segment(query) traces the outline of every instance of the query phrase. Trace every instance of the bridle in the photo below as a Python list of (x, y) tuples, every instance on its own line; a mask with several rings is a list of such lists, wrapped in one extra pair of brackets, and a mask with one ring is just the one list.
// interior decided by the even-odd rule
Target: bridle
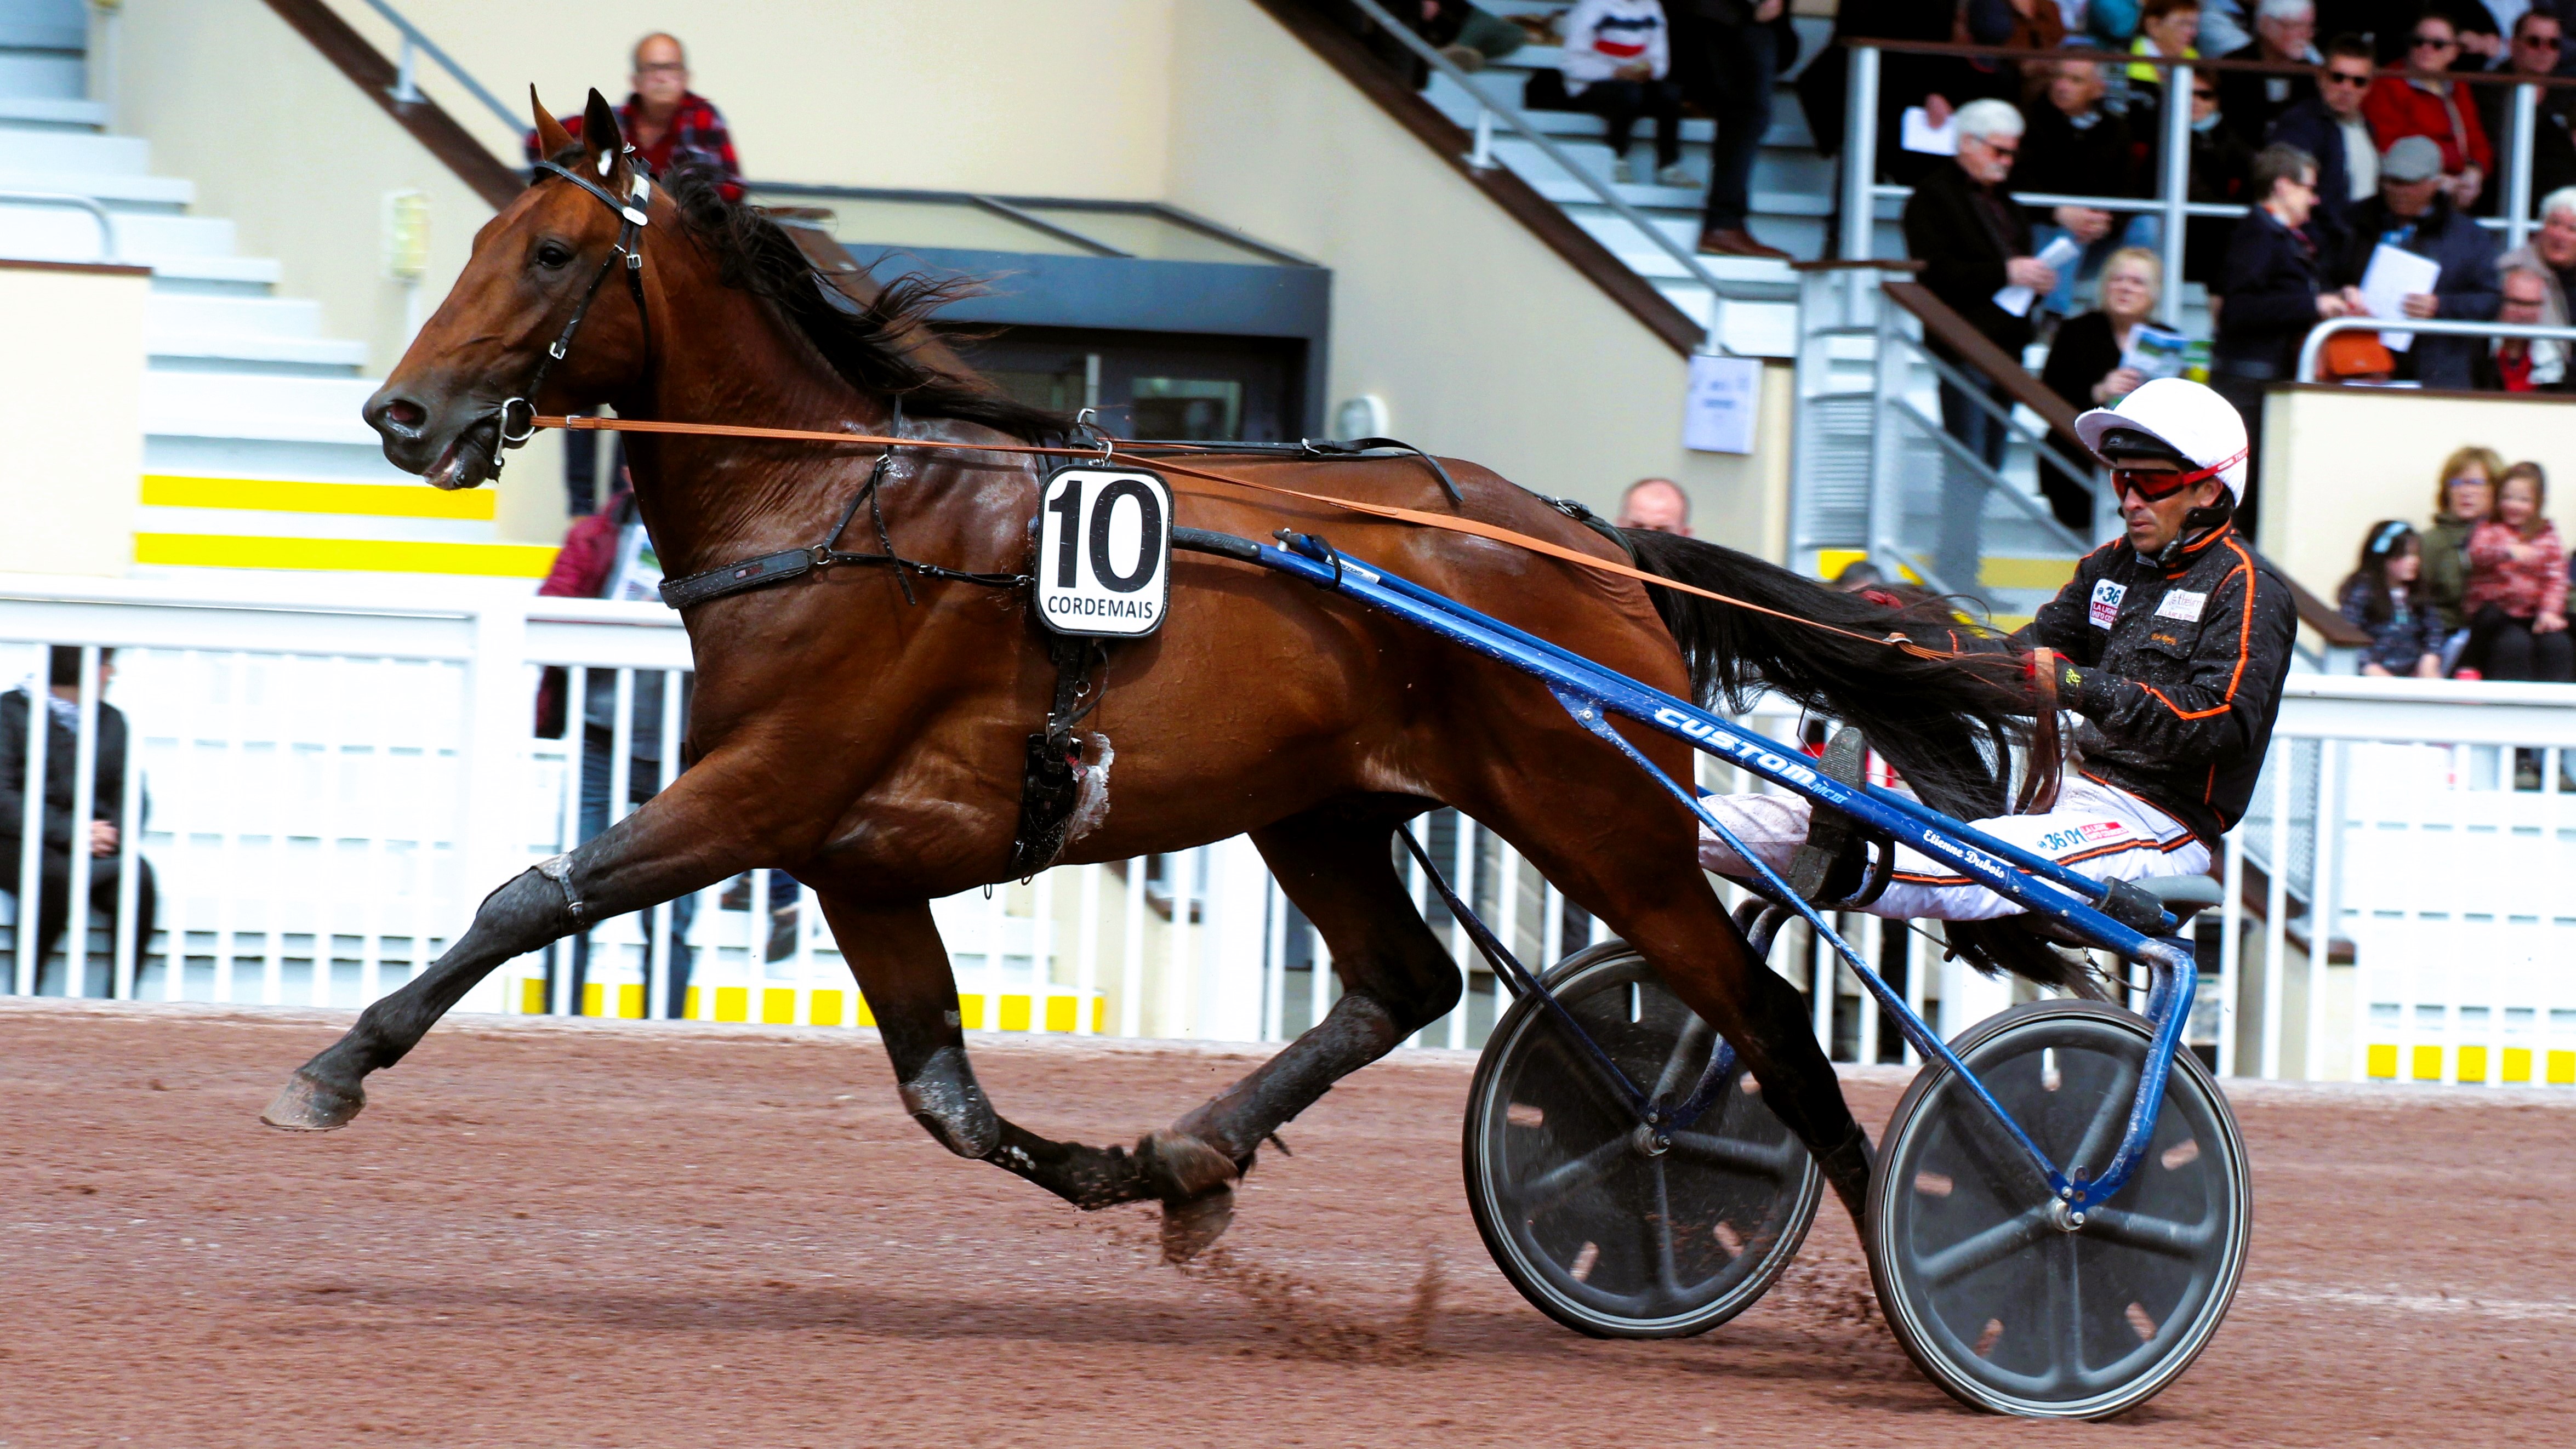
[[(498, 446), (494, 451), (493, 464), (496, 477), (502, 466), (501, 451), (522, 446), (538, 431), (533, 398), (539, 394), (551, 368), (563, 359), (609, 275), (623, 257), (628, 289), (637, 310), (649, 369), (652, 353), (652, 334), (642, 276), (641, 234), (649, 222), (651, 185), (644, 160), (629, 145), (617, 153), (601, 153), (601, 171), (604, 176), (622, 154), (634, 179), (629, 199), (622, 202), (604, 186), (570, 168), (548, 160), (536, 161), (534, 170), (563, 178), (596, 198), (621, 218), (619, 235), (557, 337), (550, 343), (520, 395), (505, 399), (496, 410)], [(523, 410), (524, 424), (513, 432), (514, 410)]]

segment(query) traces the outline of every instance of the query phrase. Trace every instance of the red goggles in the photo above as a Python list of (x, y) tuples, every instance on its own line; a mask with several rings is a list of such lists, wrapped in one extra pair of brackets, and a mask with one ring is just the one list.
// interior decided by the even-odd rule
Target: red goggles
[(2216, 464), (2190, 471), (2159, 471), (2113, 468), (2111, 474), (2117, 499), (2134, 492), (2148, 502), (2162, 501), (2199, 482), (2214, 478), (2245, 459), (2248, 453), (2242, 451)]

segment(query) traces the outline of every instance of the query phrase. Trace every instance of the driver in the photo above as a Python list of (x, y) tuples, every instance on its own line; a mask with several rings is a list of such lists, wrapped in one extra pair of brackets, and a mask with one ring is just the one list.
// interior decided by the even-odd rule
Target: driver
[[(2296, 616), (2288, 583), (2232, 525), (2248, 458), (2246, 429), (2234, 408), (2207, 386), (2178, 378), (2147, 381), (2112, 408), (2086, 411), (2074, 423), (2079, 437), (2110, 469), (2126, 533), (2081, 559), (2074, 577), (2012, 642), (2021, 649), (2053, 649), (2059, 696), (2084, 720), (2074, 735), (2076, 751), (2053, 810), (1975, 821), (1976, 829), (2103, 881), (2206, 873), (2221, 835), (2242, 818), (2264, 758), (2295, 636)], [(2019, 913), (2023, 908), (1910, 849), (1899, 848), (1889, 888), (1865, 910), (1884, 917), (1977, 920)], [(1792, 793), (1712, 796), (1702, 802), (1768, 865), (1782, 871), (1807, 836), (1810, 802)], [(1747, 879), (1756, 872), (1703, 825), (1699, 858), (1710, 872)], [(1857, 881), (1848, 860), (1828, 879)]]

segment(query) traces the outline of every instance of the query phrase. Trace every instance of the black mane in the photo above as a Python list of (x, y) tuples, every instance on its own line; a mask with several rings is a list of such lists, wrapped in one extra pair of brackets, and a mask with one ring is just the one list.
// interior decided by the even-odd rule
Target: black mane
[(1073, 430), (1070, 418), (1013, 399), (970, 372), (962, 377), (917, 358), (921, 346), (936, 339), (928, 320), (939, 308), (982, 290), (977, 279), (911, 272), (886, 282), (871, 303), (853, 301), (813, 266), (779, 224), (722, 194), (723, 173), (704, 163), (683, 163), (662, 180), (690, 236), (715, 256), (723, 284), (765, 298), (796, 326), (843, 378), (863, 392), (900, 398), (905, 413), (914, 417), (947, 417), (979, 424), (1034, 444), (1060, 440)]

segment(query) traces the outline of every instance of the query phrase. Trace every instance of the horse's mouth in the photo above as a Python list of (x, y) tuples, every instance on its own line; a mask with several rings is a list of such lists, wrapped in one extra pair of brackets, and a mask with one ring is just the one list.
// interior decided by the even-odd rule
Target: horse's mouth
[(422, 477), (430, 486), (447, 491), (471, 489), (497, 476), (495, 453), (499, 428), (498, 419), (486, 419), (471, 424), (460, 430)]

